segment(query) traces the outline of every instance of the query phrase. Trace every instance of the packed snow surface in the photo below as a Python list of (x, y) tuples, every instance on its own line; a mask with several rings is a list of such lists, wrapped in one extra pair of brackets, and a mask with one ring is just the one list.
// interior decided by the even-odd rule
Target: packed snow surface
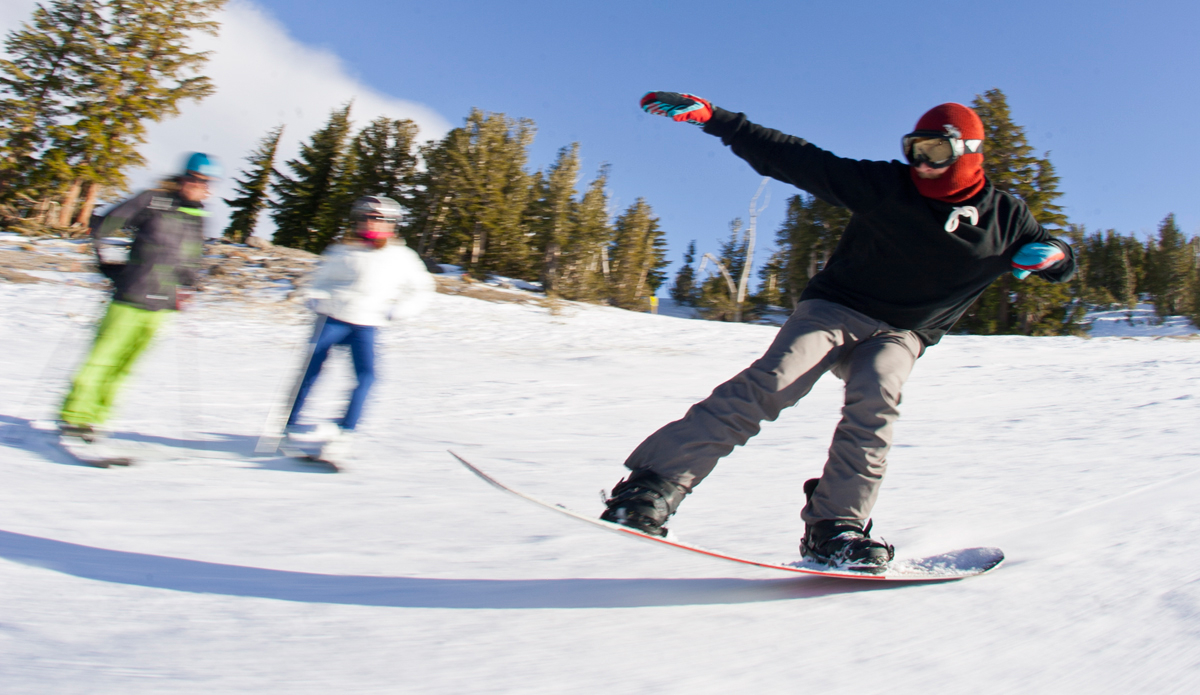
[[(440, 295), (424, 316), (385, 330), (380, 377), (360, 431), (358, 457), (343, 474), (323, 474), (285, 457), (252, 453), (262, 425), (290, 385), (309, 326), (301, 314), (224, 300), (178, 315), (132, 375), (113, 425), (116, 441), (140, 446), (145, 460), (128, 470), (80, 467), (50, 444), (44, 428), (87, 344), (105, 296), (89, 288), (44, 283), (0, 286), (0, 693), (1012, 693), (1188, 693), (1200, 691), (1200, 439), (1200, 341), (1174, 337), (1048, 338), (950, 336), (922, 357), (908, 383), (889, 475), (875, 513), (875, 530), (908, 558), (971, 546), (1000, 546), (1009, 560), (989, 575), (946, 584), (887, 584), (788, 576), (639, 543), (536, 508), (484, 485), (445, 453), (452, 448), (508, 485), (583, 512), (599, 514), (599, 493), (623, 477), (622, 461), (636, 443), (760, 355), (776, 333), (772, 327), (713, 323), (569, 304), (548, 308)], [(840, 382), (828, 375), (808, 397), (731, 456), (685, 501), (671, 527), (687, 543), (770, 561), (795, 561), (803, 480), (819, 474), (841, 401)], [(338, 415), (352, 379), (347, 357), (337, 353), (310, 400), (313, 421)]]

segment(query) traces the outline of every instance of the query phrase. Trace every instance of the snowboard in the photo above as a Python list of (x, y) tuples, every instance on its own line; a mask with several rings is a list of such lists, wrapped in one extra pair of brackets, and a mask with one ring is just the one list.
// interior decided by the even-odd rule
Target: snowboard
[(921, 558), (894, 560), (884, 574), (874, 574), (834, 568), (804, 560), (784, 564), (761, 561), (710, 550), (664, 537), (653, 536), (628, 527), (584, 515), (557, 504), (552, 504), (502, 484), (451, 450), (449, 453), (471, 472), (492, 486), (534, 504), (597, 527), (661, 545), (721, 560), (791, 573), (838, 578), (881, 581), (940, 581), (955, 580), (982, 574), (999, 566), (1005, 557), (999, 548), (989, 547), (969, 548)]

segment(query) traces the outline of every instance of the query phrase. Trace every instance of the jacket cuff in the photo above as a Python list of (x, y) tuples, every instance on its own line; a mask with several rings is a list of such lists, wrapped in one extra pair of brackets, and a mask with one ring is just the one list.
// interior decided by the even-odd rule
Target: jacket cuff
[(713, 113), (712, 117), (708, 120), (703, 129), (707, 133), (715, 136), (722, 137), (733, 133), (746, 118), (744, 114), (731, 112), (716, 106), (712, 106)]
[(1065, 241), (1056, 237), (1052, 237), (1048, 242), (1057, 247), (1064, 253), (1064, 257), (1060, 259), (1047, 268), (1046, 270), (1055, 269), (1060, 269), (1073, 260), (1073, 248)]
[(1076, 272), (1076, 263), (1073, 247), (1062, 239), (1052, 237), (1048, 242), (1056, 246), (1064, 251), (1066, 256), (1045, 269), (1032, 272), (1036, 276), (1047, 281), (1058, 283), (1070, 280)]

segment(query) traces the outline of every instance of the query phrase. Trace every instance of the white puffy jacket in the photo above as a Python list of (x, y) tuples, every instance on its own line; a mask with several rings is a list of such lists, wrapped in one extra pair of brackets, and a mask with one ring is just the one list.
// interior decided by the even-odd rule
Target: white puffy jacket
[(323, 254), (319, 266), (303, 293), (316, 312), (349, 323), (358, 325), (381, 326), (396, 318), (416, 315), (427, 306), (435, 290), (435, 282), (418, 255), (408, 247), (393, 242), (379, 250), (357, 243), (332, 244)]

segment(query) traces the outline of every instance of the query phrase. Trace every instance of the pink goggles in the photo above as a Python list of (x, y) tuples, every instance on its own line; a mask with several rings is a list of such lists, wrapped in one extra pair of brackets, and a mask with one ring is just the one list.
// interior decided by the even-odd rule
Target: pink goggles
[[(395, 237), (395, 221), (387, 218), (370, 216), (363, 219), (369, 224), (362, 225), (356, 230), (356, 234), (362, 238), (370, 240), (375, 240)], [(385, 224), (370, 224), (371, 222)]]
[(372, 240), (391, 238), (395, 236), (394, 231), (390, 230), (381, 231), (371, 230), (366, 230), (358, 232), (359, 236), (365, 239)]

